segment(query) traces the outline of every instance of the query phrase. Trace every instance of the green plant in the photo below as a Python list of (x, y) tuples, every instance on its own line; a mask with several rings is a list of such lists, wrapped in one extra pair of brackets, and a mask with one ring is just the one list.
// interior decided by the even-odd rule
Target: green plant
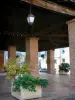
[[(9, 59), (5, 65), (4, 63), (4, 66), (7, 72), (7, 78), (11, 80), (14, 79), (13, 85), (14, 87), (14, 91), (20, 91), (20, 87), (23, 87), (21, 88), (26, 89), (30, 91), (34, 91), (35, 93), (36, 89), (36, 85), (40, 85), (42, 87), (46, 87), (48, 84), (48, 80), (44, 79), (36, 78), (31, 75), (29, 75), (30, 71), (34, 71), (36, 70), (31, 68), (33, 67), (30, 68), (28, 64), (24, 64), (24, 62), (20, 68), (20, 65), (16, 62), (19, 62), (19, 59), (16, 59), (12, 60), (14, 59)], [(19, 76), (16, 78), (14, 77)]]
[(19, 59), (10, 59), (7, 61), (8, 62), (4, 64), (4, 68), (7, 72), (7, 77), (6, 75), (7, 79), (11, 79), (16, 78), (14, 77), (20, 74), (28, 74), (29, 72), (29, 68), (28, 64), (23, 63), (21, 67), (20, 66), (18, 63), (19, 61)]
[(10, 59), (7, 61), (8, 62), (4, 64), (4, 67), (7, 72), (7, 79), (11, 79), (15, 77), (15, 76), (19, 74), (20, 67), (18, 63), (16, 63), (16, 59)]
[(68, 72), (70, 69), (70, 65), (67, 63), (61, 63), (59, 66), (59, 71), (63, 71)]
[(35, 93), (36, 89), (36, 85), (40, 85), (42, 87), (46, 87), (48, 84), (48, 80), (44, 79), (36, 78), (30, 75), (26, 74), (23, 74), (21, 75), (15, 80), (13, 84), (15, 93), (16, 91), (20, 91), (20, 87), (23, 87), (21, 88), (26, 89), (30, 91), (34, 91)]
[(27, 63), (23, 63), (20, 69), (19, 75), (20, 74), (28, 74), (30, 72), (30, 68), (28, 64)]

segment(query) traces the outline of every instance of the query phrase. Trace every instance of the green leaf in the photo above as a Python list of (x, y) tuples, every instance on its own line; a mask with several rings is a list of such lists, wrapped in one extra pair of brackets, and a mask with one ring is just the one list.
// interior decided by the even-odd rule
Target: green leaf
[(18, 77), (14, 82), (14, 84), (13, 82), (14, 88), (17, 92), (20, 88), (21, 87), (30, 91), (36, 92), (36, 86), (39, 85), (42, 87), (47, 87), (48, 85), (48, 80), (44, 79), (42, 79), (36, 78), (28, 74), (23, 74), (23, 75)]

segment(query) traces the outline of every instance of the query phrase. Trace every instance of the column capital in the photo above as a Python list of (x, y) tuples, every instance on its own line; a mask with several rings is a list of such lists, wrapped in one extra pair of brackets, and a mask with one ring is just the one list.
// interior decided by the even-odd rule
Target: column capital
[(35, 37), (26, 37), (25, 39), (29, 40), (32, 39), (37, 40), (35, 39), (39, 40), (39, 38)]
[(4, 51), (2, 50), (0, 50), (0, 53), (4, 53)]
[(56, 49), (52, 48), (47, 50), (48, 51), (52, 51), (50, 50), (54, 51)]
[(74, 22), (75, 22), (75, 17), (74, 19), (67, 21), (66, 24), (70, 24)]

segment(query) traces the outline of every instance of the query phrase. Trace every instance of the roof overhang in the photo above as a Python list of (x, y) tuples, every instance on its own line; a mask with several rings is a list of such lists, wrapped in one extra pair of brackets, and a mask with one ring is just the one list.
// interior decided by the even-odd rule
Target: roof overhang
[(41, 0), (21, 0), (28, 3), (32, 3), (34, 5), (42, 7), (46, 9), (50, 10), (61, 13), (70, 15), (75, 16), (75, 10), (70, 9), (66, 7), (60, 6), (60, 5), (50, 1), (48, 2)]
[[(27, 17), (29, 13), (30, 2), (28, 3), (22, 1), (22, 2), (18, 0), (10, 0), (13, 2), (9, 2), (9, 0), (7, 2), (1, 6), (0, 25), (0, 50), (7, 50), (8, 45), (16, 45), (17, 49), (18, 50), (25, 51), (25, 37), (38, 37), (39, 39), (38, 45), (39, 51), (45, 50), (49, 50), (50, 48), (54, 49), (56, 48), (65, 47), (69, 46), (68, 37), (68, 28), (66, 22), (75, 17), (65, 13), (60, 13), (50, 9), (49, 10), (45, 9), (44, 9), (46, 4), (47, 3), (43, 4), (44, 7), (41, 7), (41, 3), (39, 6), (32, 5), (32, 12), (35, 16), (35, 20), (33, 26), (32, 24), (32, 28), (30, 27), (29, 26), (27, 22)], [(38, 5), (42, 0), (40, 0), (40, 2), (37, 0), (34, 1), (38, 1)]]

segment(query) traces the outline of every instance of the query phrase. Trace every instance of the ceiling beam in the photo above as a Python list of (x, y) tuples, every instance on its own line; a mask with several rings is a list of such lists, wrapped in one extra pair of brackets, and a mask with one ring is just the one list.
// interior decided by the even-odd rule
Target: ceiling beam
[(70, 45), (68, 43), (62, 44), (63, 43), (59, 44), (54, 44), (51, 43), (47, 44), (39, 44), (39, 51), (43, 51), (48, 50), (51, 48), (57, 48), (68, 47)]
[(50, 1), (51, 2), (47, 2), (42, 0), (23, 0), (22, 1), (29, 3), (31, 3), (31, 1), (32, 1), (32, 3), (32, 4), (40, 7), (45, 8), (49, 10), (61, 13), (70, 15), (75, 16), (75, 10), (72, 10), (66, 7), (61, 6), (58, 4), (54, 3)]
[(49, 38), (53, 37), (56, 38), (54, 37), (58, 38), (56, 37), (60, 38), (59, 37), (61, 38), (68, 37), (68, 34), (55, 34), (47, 35), (41, 34), (43, 35), (37, 35), (41, 38), (47, 38), (51, 37)]
[(45, 45), (46, 43), (48, 46), (48, 43), (59, 44), (64, 43), (62, 44), (68, 43), (68, 41), (60, 40), (55, 40), (45, 41), (45, 40), (38, 43), (41, 43)]

